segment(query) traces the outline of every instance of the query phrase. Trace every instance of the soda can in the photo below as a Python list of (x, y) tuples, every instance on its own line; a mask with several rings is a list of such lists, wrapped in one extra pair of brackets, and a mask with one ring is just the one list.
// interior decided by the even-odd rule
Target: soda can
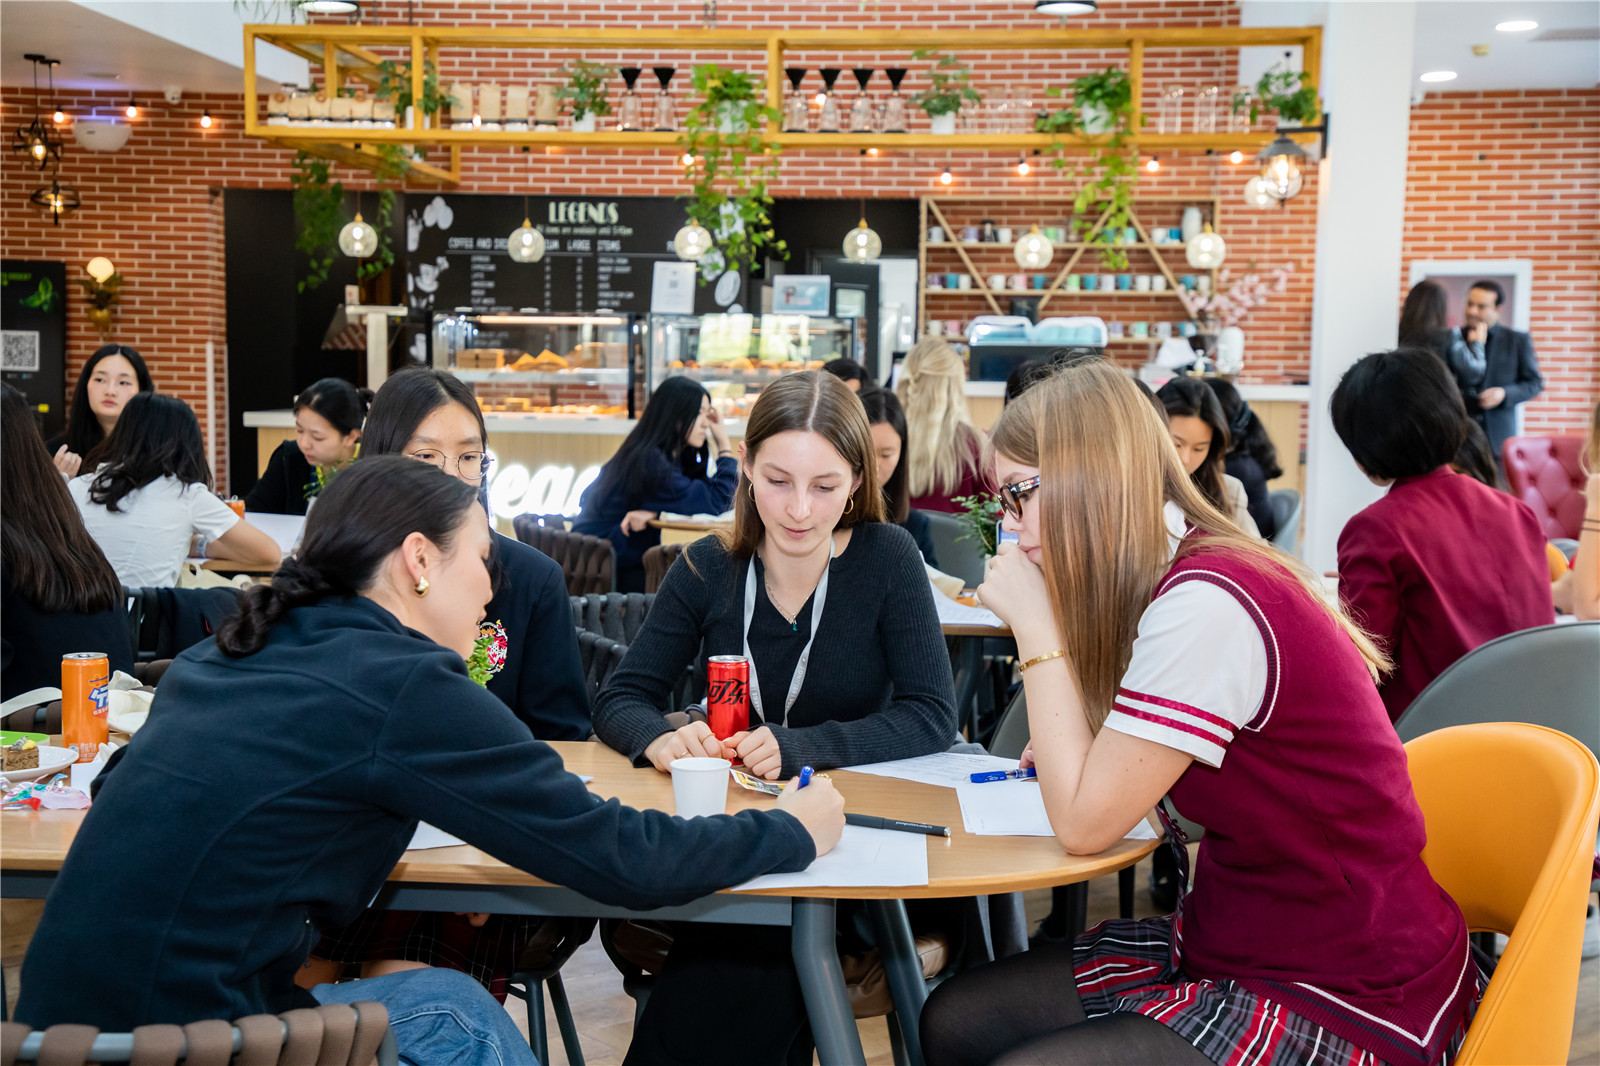
[(749, 728), (749, 663), (744, 655), (723, 655), (709, 657), (707, 666), (708, 688), (707, 704), (708, 724), (716, 739), (723, 740)]
[(110, 670), (108, 656), (102, 652), (81, 652), (64, 655), (62, 663), (62, 685), (63, 743), (68, 746), (76, 745), (78, 750), (77, 762), (86, 763), (94, 760), (101, 746), (107, 742), (108, 732), (107, 720)]

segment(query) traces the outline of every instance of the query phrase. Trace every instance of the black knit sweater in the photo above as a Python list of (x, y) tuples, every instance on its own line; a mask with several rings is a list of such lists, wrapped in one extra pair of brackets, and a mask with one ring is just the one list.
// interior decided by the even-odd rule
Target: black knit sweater
[[(812, 605), (808, 600), (792, 629), (766, 598), (762, 580), (749, 639), (767, 718), (782, 751), (782, 773), (788, 777), (805, 765), (820, 769), (918, 756), (947, 749), (957, 737), (952, 674), (923, 563), (911, 536), (897, 524), (873, 523), (855, 527), (848, 544), (832, 562), (828, 594), (804, 681), (784, 727), (782, 706), (800, 653), (809, 634)], [(686, 550), (688, 564), (671, 567), (640, 632), (594, 707), (594, 727), (601, 740), (639, 762), (650, 741), (671, 728), (663, 717), (668, 694), (687, 666), (712, 655), (741, 654), (746, 562), (729, 555), (715, 538), (704, 538)]]

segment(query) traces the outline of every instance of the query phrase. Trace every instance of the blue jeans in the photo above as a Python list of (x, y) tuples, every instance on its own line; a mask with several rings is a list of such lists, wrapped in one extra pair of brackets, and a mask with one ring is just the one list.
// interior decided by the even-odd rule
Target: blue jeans
[(310, 991), (320, 1004), (377, 1001), (386, 1007), (402, 1062), (425, 1066), (538, 1066), (532, 1050), (504, 1008), (480, 983), (462, 972), (439, 968), (426, 968), (334, 984), (319, 984)]

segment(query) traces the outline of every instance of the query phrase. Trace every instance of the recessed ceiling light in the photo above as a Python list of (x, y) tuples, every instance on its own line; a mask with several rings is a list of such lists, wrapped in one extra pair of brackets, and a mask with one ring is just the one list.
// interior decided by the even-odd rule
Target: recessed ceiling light
[(1511, 20), (1496, 24), (1495, 29), (1501, 32), (1522, 32), (1532, 30), (1538, 27), (1538, 22), (1531, 20)]
[(303, 11), (322, 14), (350, 14), (359, 10), (359, 4), (353, 0), (301, 0), (300, 5)]
[(1035, 12), (1043, 14), (1065, 17), (1082, 14), (1093, 13), (1097, 11), (1097, 0), (1035, 0)]
[(1455, 71), (1442, 70), (1423, 73), (1420, 77), (1419, 81), (1430, 83), (1446, 82), (1457, 79), (1458, 75)]

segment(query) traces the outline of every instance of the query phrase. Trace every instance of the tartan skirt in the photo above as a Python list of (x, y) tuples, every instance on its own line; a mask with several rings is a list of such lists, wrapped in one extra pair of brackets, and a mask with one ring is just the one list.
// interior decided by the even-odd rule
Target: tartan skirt
[[(1172, 964), (1171, 917), (1143, 920), (1111, 919), (1077, 937), (1074, 952), (1075, 977), (1083, 1008), (1090, 1018), (1121, 1011), (1140, 1013), (1162, 1023), (1194, 1046), (1217, 1066), (1383, 1066), (1374, 1054), (1230, 980), (1191, 980)], [(1448, 1042), (1439, 1066), (1451, 1063), (1462, 1044), (1476, 1004), (1489, 980), (1479, 965), (1473, 1006)]]
[(381, 960), (403, 960), (462, 971), (479, 981), (498, 1000), (504, 1003), (511, 973), (547, 918), (491, 914), (483, 926), (473, 926), (465, 914), (369, 909), (347, 927), (325, 931), (311, 955), (351, 966)]

